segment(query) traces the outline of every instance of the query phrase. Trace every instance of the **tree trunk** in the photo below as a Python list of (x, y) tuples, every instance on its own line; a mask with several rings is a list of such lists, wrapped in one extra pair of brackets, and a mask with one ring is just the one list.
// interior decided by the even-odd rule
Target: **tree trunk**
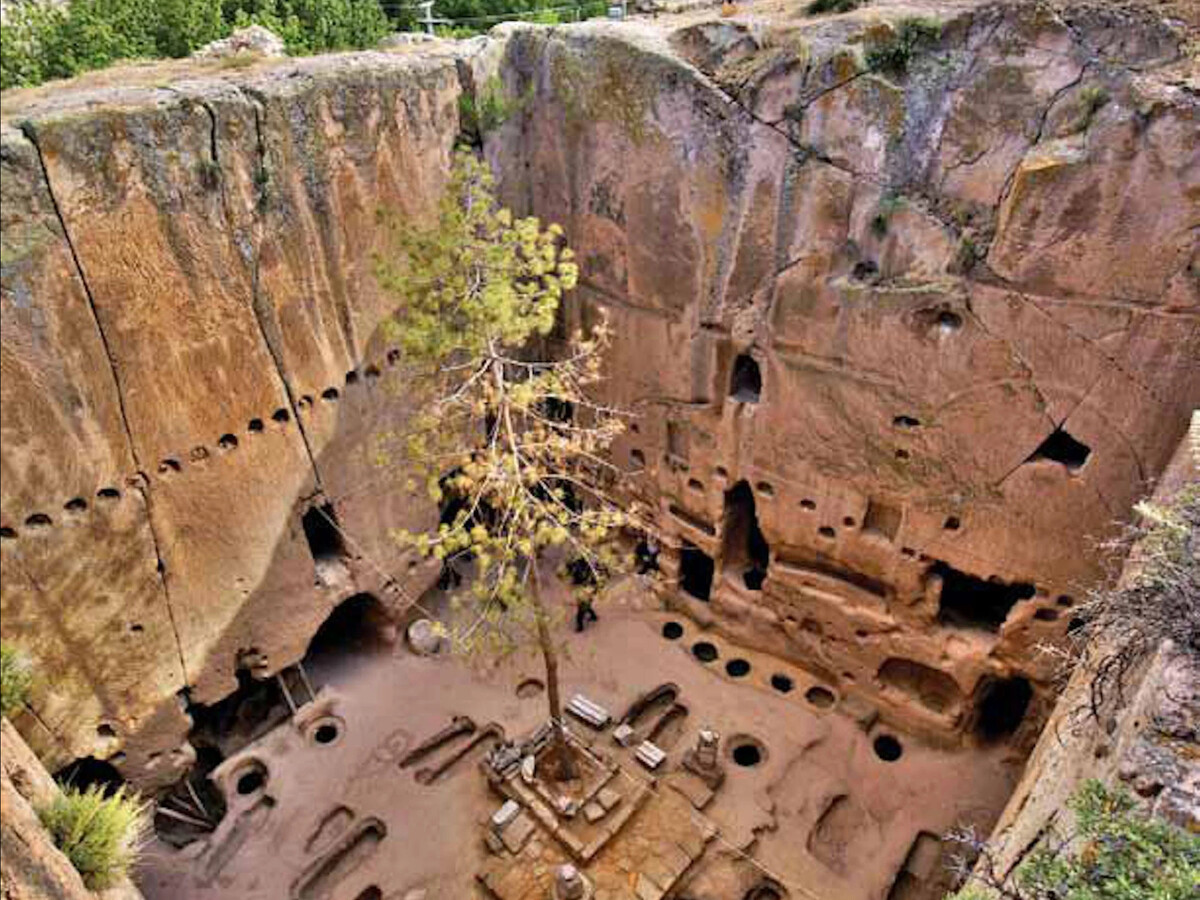
[(547, 757), (550, 762), (551, 777), (558, 781), (565, 781), (576, 777), (576, 769), (566, 737), (559, 689), (557, 657), (548, 625), (548, 618), (540, 596), (540, 583), (536, 562), (533, 562), (532, 597), (537, 627), (538, 642), (544, 661), (549, 711), (552, 727), (552, 748)]

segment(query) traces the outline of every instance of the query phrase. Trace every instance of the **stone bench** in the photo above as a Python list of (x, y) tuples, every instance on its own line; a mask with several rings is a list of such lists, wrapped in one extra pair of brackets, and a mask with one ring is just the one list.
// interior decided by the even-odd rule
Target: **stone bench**
[(574, 694), (566, 707), (567, 711), (596, 729), (604, 728), (611, 720), (611, 715), (607, 710), (580, 694)]

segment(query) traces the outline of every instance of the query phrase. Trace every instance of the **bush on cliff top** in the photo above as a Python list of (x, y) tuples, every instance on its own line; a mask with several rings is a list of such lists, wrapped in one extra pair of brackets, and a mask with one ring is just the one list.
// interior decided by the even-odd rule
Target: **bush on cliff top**
[(90, 890), (104, 890), (126, 877), (140, 854), (142, 837), (147, 826), (146, 807), (136, 796), (126, 794), (124, 787), (107, 796), (103, 785), (93, 785), (82, 791), (67, 784), (59, 796), (38, 811), (39, 816), (55, 843), (76, 869)]
[(969, 833), (952, 834), (950, 839), (966, 844), (982, 855), (970, 876), (973, 882), (949, 900), (1191, 900), (1200, 877), (1200, 836), (1139, 812), (1133, 799), (1123, 792), (1112, 792), (1097, 780), (1086, 782), (1069, 802), (1075, 817), (1075, 834), (1065, 838), (1052, 832), (1007, 875), (1000, 875), (998, 865), (987, 846), (976, 841)]
[(256, 23), (275, 31), (285, 42), (288, 52), (298, 55), (372, 46), (393, 27), (377, 0), (71, 0), (67, 4), (27, 3), (9, 8), (7, 21), (0, 28), (0, 89), (37, 84), (45, 80), (68, 77), (124, 59), (182, 57), (209, 42), (226, 36), (235, 28)]
[(19, 650), (10, 644), (0, 642), (0, 714), (10, 716), (24, 705), (32, 685), (32, 671), (28, 658)]

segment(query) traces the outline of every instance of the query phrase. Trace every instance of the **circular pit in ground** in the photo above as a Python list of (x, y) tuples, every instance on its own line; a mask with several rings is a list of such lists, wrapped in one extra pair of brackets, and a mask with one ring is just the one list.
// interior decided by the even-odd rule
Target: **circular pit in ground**
[(662, 625), (661, 634), (666, 640), (677, 640), (683, 636), (684, 632), (684, 628), (682, 624), (676, 621), (668, 621)]
[(730, 757), (736, 765), (743, 767), (755, 767), (766, 759), (767, 754), (765, 744), (750, 735), (740, 734), (732, 737), (728, 743)]
[(544, 690), (544, 685), (541, 680), (534, 678), (529, 678), (520, 682), (516, 689), (516, 694), (519, 699), (529, 699), (540, 695)]
[(875, 738), (873, 745), (874, 752), (879, 759), (886, 762), (892, 762), (896, 761), (901, 757), (903, 750), (901, 744), (893, 735), (883, 734)]
[(703, 641), (695, 643), (692, 647), (692, 653), (698, 660), (704, 663), (714, 662), (720, 655), (715, 645), (709, 642)]
[(805, 693), (805, 700), (818, 709), (828, 709), (832, 707), (836, 701), (836, 697), (832, 691), (822, 686), (817, 685), (809, 688)]
[(259, 791), (265, 787), (267, 780), (267, 771), (264, 765), (254, 759), (243, 767), (235, 782), (235, 789), (240, 796), (249, 796)]
[(725, 670), (728, 675), (735, 678), (740, 678), (746, 676), (751, 670), (751, 665), (747, 660), (740, 658), (736, 658), (727, 662), (725, 666)]
[(776, 673), (771, 676), (770, 681), (771, 687), (775, 690), (781, 693), (788, 693), (792, 691), (794, 687), (794, 682), (791, 677), (780, 673)]

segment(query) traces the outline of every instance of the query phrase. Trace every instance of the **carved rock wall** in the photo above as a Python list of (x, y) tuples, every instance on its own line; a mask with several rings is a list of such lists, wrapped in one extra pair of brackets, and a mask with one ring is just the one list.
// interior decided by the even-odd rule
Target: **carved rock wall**
[[(1006, 725), (1027, 746), (1049, 701), (1048, 668), (1033, 649), (1069, 627), (1071, 598), (1102, 574), (1092, 547), (1162, 470), (1200, 396), (1196, 213), (1200, 184), (1200, 108), (1172, 78), (1181, 42), (1165, 24), (1088, 7), (1057, 12), (1037, 3), (926, 5), (944, 27), (897, 72), (867, 71), (865, 48), (891, 39), (905, 10), (892, 6), (790, 26), (700, 24), (673, 31), (642, 23), (500, 28), (484, 41), (229, 68), (216, 63), (170, 64), (4, 98), (0, 550), (4, 636), (26, 647), (46, 676), (20, 726), (52, 767), (80, 755), (110, 758), (144, 786), (171, 780), (188, 761), (186, 702), (210, 703), (233, 691), (239, 667), (263, 678), (295, 662), (333, 606), (364, 591), (401, 610), (432, 574), (395, 554), (387, 530), (429, 523), (433, 510), (399, 490), (395, 461), (379, 465), (375, 437), (404, 427), (404, 373), (377, 329), (387, 310), (371, 275), (380, 206), (420, 221), (437, 201), (459, 132), (459, 96), (498, 75), (511, 109), (484, 144), (511, 205), (562, 223), (581, 255), (582, 283), (563, 328), (613, 316), (612, 397), (639, 414), (614, 452), (635, 474), (621, 486), (651, 507), (663, 542), (664, 596), (699, 619), (803, 664), (906, 728), (949, 743), (989, 734), (979, 720), (999, 702), (1034, 711)], [(305, 536), (329, 514), (348, 537), (330, 546)]]
[[(562, 30), (512, 28), (499, 74), (521, 108), (485, 144), (511, 202), (563, 224), (582, 258), (581, 289), (564, 329), (588, 324), (603, 310), (614, 322), (611, 397), (638, 413), (615, 456), (637, 474), (626, 486), (651, 509), (663, 541), (668, 599), (701, 620), (811, 667), (845, 695), (858, 695), (900, 725), (941, 741), (988, 740), (1016, 729), (1016, 745), (1029, 747), (1050, 703), (1051, 665), (1034, 648), (1064, 636), (1073, 598), (1104, 574), (1095, 547), (1167, 463), (1200, 396), (1200, 290), (1194, 234), (1200, 177), (1200, 103), (1154, 72), (1178, 59), (1178, 38), (1154, 20), (1122, 21), (1129, 40), (1114, 41), (1113, 13), (1023, 3), (925, 10), (941, 16), (941, 33), (912, 54), (904, 72), (868, 70), (866, 53), (901, 30), (900, 12), (881, 9), (790, 27), (706, 22), (670, 34), (594, 25)], [(1016, 721), (988, 721), (1008, 708)]]
[[(401, 607), (428, 579), (390, 549), (388, 528), (423, 525), (432, 511), (398, 490), (395, 464), (378, 465), (372, 440), (406, 418), (403, 376), (377, 329), (387, 310), (372, 275), (380, 207), (419, 220), (438, 200), (458, 130), (459, 77), (452, 57), (364, 56), (296, 62), (236, 76), (68, 93), (7, 120), (4, 131), (3, 560), (4, 634), (32, 654), (43, 677), (25, 728), (51, 766), (78, 756), (121, 754), (122, 769), (144, 782), (167, 781), (187, 762), (185, 700), (209, 704), (235, 689), (235, 669), (246, 667), (261, 677), (295, 662), (334, 605), (363, 590)], [(349, 538), (318, 560), (306, 540), (303, 516), (316, 505), (334, 517)]]

